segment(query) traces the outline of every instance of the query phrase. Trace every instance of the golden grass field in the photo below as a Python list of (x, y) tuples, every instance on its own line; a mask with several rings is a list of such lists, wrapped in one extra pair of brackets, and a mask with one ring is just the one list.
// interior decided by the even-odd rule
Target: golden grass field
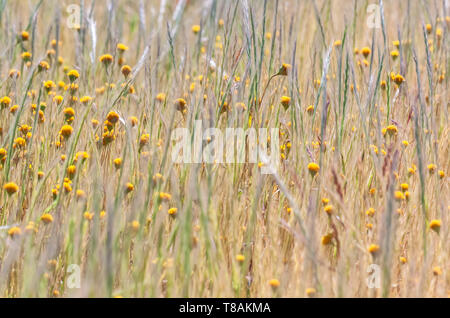
[[(0, 0), (0, 297), (450, 297), (449, 132), (448, 128), (450, 52), (450, 7), (448, 1), (258, 0), (155, 1), (107, 0), (22, 1)], [(177, 164), (171, 158), (174, 128), (186, 127), (192, 132), (195, 119), (213, 128), (279, 128), (280, 164), (273, 175), (260, 173), (266, 162)]]

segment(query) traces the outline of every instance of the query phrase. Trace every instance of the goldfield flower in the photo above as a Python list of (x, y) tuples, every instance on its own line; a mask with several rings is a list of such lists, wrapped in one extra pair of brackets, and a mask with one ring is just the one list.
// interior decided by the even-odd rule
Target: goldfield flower
[(92, 126), (94, 129), (98, 127), (100, 123), (99, 122), (98, 120), (94, 119), (92, 119), (91, 122)]
[(163, 180), (163, 175), (159, 173), (156, 173), (152, 178), (152, 179), (154, 183), (158, 183), (158, 182)]
[(2, 161), (3, 162), (6, 158), (7, 153), (6, 149), (2, 148), (0, 148), (0, 161)]
[(85, 213), (84, 211), (83, 217), (85, 220), (90, 221), (93, 219), (94, 215), (95, 214), (88, 211), (86, 211)]
[(71, 179), (75, 176), (76, 172), (76, 167), (75, 165), (71, 165), (69, 166), (68, 166), (67, 170), (67, 174)]
[(374, 208), (370, 208), (366, 211), (366, 215), (371, 216), (373, 216), (375, 214), (375, 210)]
[(434, 269), (432, 270), (434, 275), (437, 276), (438, 276), (442, 275), (442, 270), (440, 266), (436, 266), (432, 268)]
[(428, 171), (432, 174), (436, 171), (437, 167), (435, 164), (429, 164), (427, 167)]
[(14, 194), (15, 193), (19, 190), (19, 188), (17, 184), (13, 182), (7, 182), (3, 187), (4, 190), (10, 195)]
[(390, 52), (390, 54), (394, 61), (395, 60), (398, 58), (399, 54), (400, 53), (396, 50), (394, 50)]
[(278, 72), (278, 75), (285, 76), (287, 76), (290, 69), (291, 69), (291, 65), (289, 64), (283, 63), (281, 67)]
[(8, 235), (12, 238), (14, 238), (20, 236), (22, 232), (20, 228), (16, 226), (12, 227), (8, 230)]
[(137, 232), (138, 231), (140, 227), (140, 223), (136, 220), (135, 220), (131, 222), (131, 229), (135, 232)]
[(393, 79), (393, 80), (399, 87), (405, 80), (405, 79), (402, 75), (398, 74), (396, 74)]
[(324, 207), (324, 211), (329, 215), (332, 215), (334, 211), (334, 207), (331, 205), (327, 205)]
[(77, 70), (74, 69), (70, 70), (67, 74), (67, 75), (69, 78), (70, 82), (74, 82), (75, 80), (79, 78), (79, 74)]
[(127, 78), (132, 71), (131, 67), (128, 65), (123, 65), (121, 69), (121, 71), (125, 78)]
[(0, 98), (0, 104), (1, 108), (7, 108), (11, 103), (11, 98), (7, 96), (3, 96), (5, 97)]
[(168, 209), (168, 214), (173, 217), (176, 216), (178, 209), (175, 207)]
[(401, 191), (395, 191), (394, 196), (395, 200), (400, 201), (405, 200), (405, 196), (404, 195)]
[(156, 97), (156, 100), (160, 102), (164, 102), (166, 99), (166, 94), (162, 93), (158, 93)]
[(65, 108), (63, 112), (66, 118), (67, 119), (68, 119), (75, 116), (75, 111), (72, 107), (68, 107), (66, 108)]
[(14, 142), (13, 147), (16, 148), (25, 148), (26, 144), (26, 140), (24, 138), (20, 137), (19, 137), (14, 140)]
[(180, 98), (175, 100), (175, 106), (177, 110), (183, 113), (185, 112), (187, 107), (186, 106), (186, 101), (182, 98)]
[(147, 144), (148, 144), (148, 143), (150, 139), (150, 134), (143, 134), (140, 138), (139, 144), (141, 148)]
[(362, 55), (366, 58), (368, 57), (369, 54), (370, 56), (371, 50), (369, 47), (363, 47), (361, 50)]
[(380, 249), (378, 245), (376, 244), (371, 244), (368, 248), (369, 253), (375, 256), (379, 251)]
[(429, 225), (430, 229), (431, 229), (436, 232), (439, 233), (441, 226), (441, 220), (435, 219), (433, 221), (432, 219)]
[(128, 118), (128, 121), (131, 125), (133, 127), (137, 126), (139, 122), (138, 118), (134, 116), (132, 116)]
[(60, 105), (63, 101), (63, 96), (59, 95), (53, 97), (53, 101), (58, 105)]
[(29, 52), (23, 52), (21, 56), (24, 61), (26, 62), (31, 61), (32, 54)]
[(72, 135), (73, 131), (73, 127), (69, 125), (66, 125), (62, 126), (62, 127), (60, 131), (61, 136), (62, 136), (67, 139)]
[(311, 115), (314, 113), (314, 107), (313, 105), (309, 105), (306, 109), (307, 113)]
[(386, 127), (386, 131), (389, 135), (393, 135), (397, 134), (398, 130), (396, 126), (394, 125), (389, 125)]
[(52, 215), (48, 213), (44, 213), (41, 217), (40, 220), (46, 224), (52, 223), (53, 221), (53, 217)]
[(307, 288), (306, 291), (306, 295), (309, 297), (314, 297), (316, 294), (316, 289), (314, 288)]
[(330, 234), (327, 234), (323, 236), (322, 236), (321, 240), (321, 244), (325, 246), (330, 244), (332, 242), (333, 234), (329, 233)]
[(126, 182), (125, 191), (127, 193), (129, 193), (133, 191), (134, 189), (134, 185), (132, 183), (128, 182), (127, 184)]
[(116, 169), (119, 169), (122, 165), (122, 158), (117, 158), (113, 160), (113, 163)]
[(201, 29), (200, 25), (193, 25), (192, 27), (192, 31), (194, 34), (198, 34), (199, 33)]
[(237, 254), (236, 257), (236, 261), (240, 264), (242, 264), (245, 260), (245, 256), (241, 254)]
[(291, 100), (291, 98), (287, 96), (282, 96), (281, 99), (281, 103), (283, 107), (287, 110), (288, 106), (289, 107)]
[(280, 283), (278, 279), (271, 279), (270, 281), (269, 279), (269, 284), (273, 289), (277, 289), (280, 285)]
[(443, 170), (440, 170), (439, 169), (438, 174), (441, 180), (442, 179), (445, 177), (445, 172)]
[(84, 96), (82, 97), (81, 97), (79, 101), (81, 101), (79, 102), (85, 105), (89, 103), (92, 99), (92, 97), (88, 96)]
[(115, 124), (117, 123), (120, 117), (116, 112), (112, 111), (110, 111), (107, 115), (107, 119), (110, 123)]
[(66, 193), (70, 193), (72, 191), (72, 187), (70, 183), (68, 182), (64, 182), (63, 185), (63, 187)]
[(170, 201), (172, 197), (171, 194), (163, 192), (160, 192), (159, 195), (160, 200), (165, 201)]
[(318, 173), (320, 169), (319, 165), (313, 162), (309, 163), (307, 167), (309, 171), (313, 176), (317, 174)]
[(110, 65), (113, 61), (114, 59), (112, 55), (108, 54), (103, 54), (105, 55), (100, 56), (99, 61), (105, 65), (106, 66)]
[(21, 40), (23, 41), (27, 41), (29, 38), (29, 33), (26, 31), (22, 31), (20, 37), (21, 35)]
[(38, 70), (39, 72), (48, 70), (50, 67), (49, 63), (46, 61), (41, 61), (38, 66)]
[(122, 53), (128, 50), (129, 49), (127, 45), (126, 47), (126, 45), (122, 43), (118, 43), (117, 46), (117, 50), (121, 53)]
[(408, 190), (409, 189), (409, 185), (406, 183), (402, 183), (400, 186), (401, 190), (404, 192)]

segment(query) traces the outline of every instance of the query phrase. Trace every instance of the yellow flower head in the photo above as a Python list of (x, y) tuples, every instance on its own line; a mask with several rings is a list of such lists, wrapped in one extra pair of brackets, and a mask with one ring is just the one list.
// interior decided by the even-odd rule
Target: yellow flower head
[(361, 50), (361, 52), (366, 59), (371, 52), (371, 49), (368, 47), (363, 47)]
[(405, 80), (405, 78), (400, 74), (396, 74), (393, 79), (393, 80), (399, 87)]
[(370, 208), (366, 211), (366, 215), (371, 216), (373, 216), (375, 214), (375, 210), (374, 208)]
[(368, 248), (369, 253), (373, 254), (371, 255), (376, 255), (379, 251), (380, 249), (378, 245), (376, 244), (371, 244)]
[(117, 158), (113, 160), (113, 163), (116, 169), (119, 169), (121, 167), (122, 163), (122, 158)]
[(281, 98), (281, 102), (282, 106), (286, 109), (289, 107), (291, 100), (291, 98), (287, 96), (282, 96)]
[(319, 165), (313, 162), (312, 162), (310, 163), (309, 163), (307, 167), (310, 173), (313, 175), (317, 174), (320, 169)]
[(7, 182), (3, 187), (6, 192), (10, 195), (14, 194), (15, 193), (19, 190), (19, 188), (17, 184), (13, 182)]
[(436, 165), (432, 163), (433, 164), (429, 164), (427, 167), (427, 168), (430, 173), (434, 173), (436, 171), (437, 167)]
[(243, 263), (245, 260), (245, 256), (241, 254), (237, 254), (236, 257), (236, 261), (239, 263)]
[(134, 190), (134, 186), (133, 184), (128, 182), (127, 184), (126, 182), (125, 191), (127, 193), (129, 193), (133, 191)]
[(329, 215), (333, 214), (334, 211), (334, 207), (331, 205), (327, 205), (324, 207), (324, 211)]
[(174, 208), (170, 208), (168, 211), (168, 214), (171, 216), (175, 216), (177, 213), (177, 209), (176, 207), (172, 207)]
[(401, 201), (406, 199), (405, 198), (404, 194), (400, 191), (395, 191), (394, 196), (394, 197), (397, 201)]
[(70, 137), (73, 132), (73, 128), (69, 125), (65, 125), (61, 128), (60, 133), (63, 137), (67, 139), (68, 138)]
[(194, 34), (198, 34), (201, 29), (200, 25), (193, 25), (192, 27), (192, 31)]
[(107, 115), (107, 117), (106, 117), (109, 122), (113, 124), (117, 123), (119, 119), (119, 115), (114, 111), (110, 111)]
[(160, 192), (159, 194), (159, 198), (163, 201), (167, 201), (171, 200), (171, 196), (172, 198), (171, 194), (163, 192)]
[(22, 31), (21, 33), (21, 37), (22, 41), (27, 41), (29, 38), (29, 33), (26, 31)]
[(177, 110), (184, 113), (186, 109), (186, 101), (182, 98), (180, 98), (175, 100), (175, 106)]
[(106, 66), (107, 66), (113, 62), (113, 56), (109, 54), (105, 54), (101, 56), (100, 55), (99, 61), (105, 65)]
[(394, 60), (397, 59), (398, 55), (399, 57), (399, 52), (396, 50), (392, 50), (390, 54), (391, 56)]
[(290, 69), (291, 69), (291, 65), (286, 63), (283, 63), (278, 73), (278, 75), (287, 76)]
[(274, 289), (277, 289), (280, 285), (280, 283), (278, 279), (272, 279), (269, 281), (269, 285)]
[(436, 232), (439, 233), (439, 232), (441, 225), (441, 220), (435, 219), (433, 221), (432, 219), (429, 225), (430, 229), (431, 229)]
[(12, 238), (19, 236), (22, 232), (20, 228), (15, 226), (16, 227), (11, 227), (8, 231), (8, 235)]
[(314, 297), (316, 294), (316, 289), (314, 288), (307, 288), (306, 291), (306, 295), (309, 297)]
[(127, 45), (126, 47), (126, 45), (122, 43), (118, 43), (117, 46), (118, 51), (122, 53), (128, 50), (129, 49)]
[(125, 78), (127, 78), (131, 72), (132, 70), (130, 66), (128, 65), (123, 65), (121, 69), (121, 71)]
[(331, 243), (333, 236), (333, 234), (328, 234), (323, 236), (322, 236), (321, 240), (321, 244), (324, 245), (329, 245)]
[(73, 69), (71, 70), (67, 73), (67, 77), (68, 76), (70, 81), (72, 82), (79, 78), (79, 74), (77, 70)]
[(41, 217), (40, 219), (46, 224), (48, 224), (52, 222), (53, 222), (53, 218), (51, 214), (47, 213), (44, 213)]
[(156, 101), (157, 100), (160, 102), (164, 102), (166, 98), (166, 94), (162, 93), (158, 93), (156, 97)]

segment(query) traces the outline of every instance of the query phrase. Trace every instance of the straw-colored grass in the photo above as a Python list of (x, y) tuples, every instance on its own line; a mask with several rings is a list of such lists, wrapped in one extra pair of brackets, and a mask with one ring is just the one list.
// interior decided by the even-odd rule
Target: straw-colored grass
[[(16, 1), (0, 0), (0, 297), (446, 297), (450, 295), (450, 240), (448, 92), (450, 12), (444, 1), (258, 0), (163, 1), (90, 0), (74, 1)], [(175, 128), (186, 127), (193, 134), (195, 121), (202, 119), (205, 128), (279, 128), (281, 165), (273, 174), (262, 174), (258, 163), (222, 164), (177, 164), (172, 161), (172, 135)], [(380, 288), (368, 288), (375, 280), (379, 268)], [(79, 275), (80, 288), (73, 288)]]

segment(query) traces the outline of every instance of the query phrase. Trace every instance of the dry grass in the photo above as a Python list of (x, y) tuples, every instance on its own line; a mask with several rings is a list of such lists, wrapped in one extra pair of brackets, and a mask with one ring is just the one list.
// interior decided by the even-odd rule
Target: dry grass
[[(68, 1), (0, 1), (0, 6), (0, 98), (0, 126), (0, 242), (0, 295), (6, 297), (276, 297), (447, 297), (450, 292), (449, 198), (448, 179), (449, 164), (448, 95), (450, 13), (445, 1), (383, 1), (379, 28), (368, 28), (368, 1), (333, 0), (287, 1), (131, 1), (119, 0), (81, 1), (80, 28), (69, 28)], [(274, 175), (262, 175), (257, 164), (174, 164), (171, 159), (171, 132), (178, 127), (193, 129), (194, 119), (201, 119), (215, 127), (279, 127), (283, 160)], [(379, 264), (382, 276), (380, 289), (369, 289), (366, 283), (370, 264)], [(70, 288), (70, 264), (81, 267), (81, 288)], [(121, 59), (133, 69), (127, 79), (121, 74), (119, 42), (129, 47)], [(177, 112), (173, 102), (180, 97), (187, 101), (185, 113)], [(73, 68), (80, 74), (72, 89), (67, 72)], [(286, 76), (274, 76), (284, 62), (291, 65)], [(98, 60), (102, 54), (112, 54), (113, 63), (108, 66)], [(313, 161), (321, 168), (315, 176), (306, 168)], [(289, 108), (280, 105), (281, 95), (290, 97)], [(40, 61), (46, 60), (50, 69), (41, 71)], [(28, 40), (22, 40), (21, 31), (28, 31)], [(244, 103), (244, 112), (234, 105)]]

